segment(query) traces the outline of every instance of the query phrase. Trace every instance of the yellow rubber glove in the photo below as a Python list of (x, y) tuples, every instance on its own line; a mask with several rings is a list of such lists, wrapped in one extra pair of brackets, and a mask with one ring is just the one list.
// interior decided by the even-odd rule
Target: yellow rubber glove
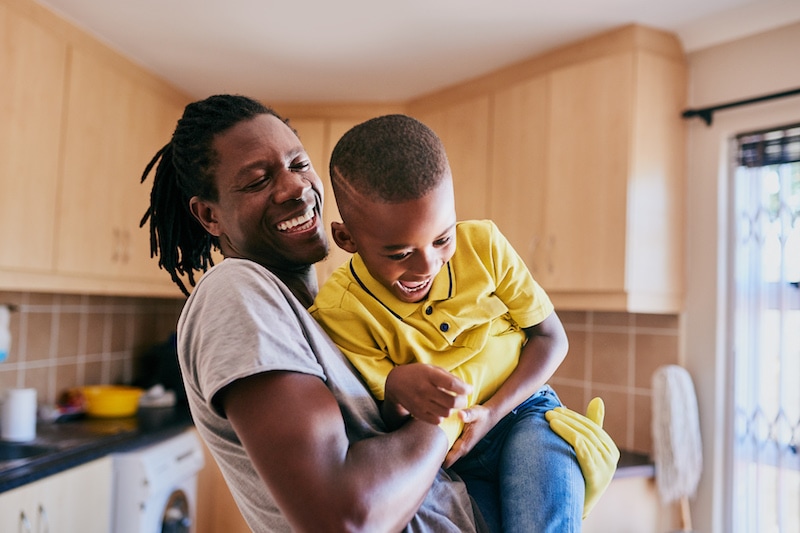
[(570, 444), (574, 449), (585, 480), (585, 496), (583, 518), (587, 516), (612, 481), (620, 455), (619, 450), (609, 435), (602, 427), (605, 409), (602, 399), (598, 397), (591, 400), (587, 408), (587, 413), (585, 417), (563, 406), (545, 413), (552, 430)]

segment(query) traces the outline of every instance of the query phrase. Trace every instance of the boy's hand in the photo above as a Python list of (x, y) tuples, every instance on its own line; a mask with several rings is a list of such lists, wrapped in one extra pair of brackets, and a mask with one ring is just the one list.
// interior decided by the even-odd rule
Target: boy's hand
[(451, 448), (446, 457), (443, 465), (446, 469), (453, 465), (456, 461), (470, 452), (474, 447), (495, 425), (490, 409), (480, 405), (474, 405), (473, 407), (459, 411), (459, 416), (464, 423), (464, 427), (462, 432)]
[(396, 403), (406, 409), (411, 415), (420, 420), (437, 425), (450, 415), (452, 409), (461, 409), (467, 406), (467, 397), (472, 391), (472, 387), (441, 368), (431, 365), (420, 363), (413, 363), (405, 365), (396, 366), (389, 374), (386, 380), (385, 391), (385, 401)]
[(588, 404), (586, 417), (561, 406), (544, 414), (550, 423), (552, 430), (574, 447), (584, 477), (586, 485), (583, 518), (587, 516), (612, 481), (620, 454), (619, 450), (609, 435), (602, 428), (604, 417), (604, 404), (601, 398), (595, 398)]

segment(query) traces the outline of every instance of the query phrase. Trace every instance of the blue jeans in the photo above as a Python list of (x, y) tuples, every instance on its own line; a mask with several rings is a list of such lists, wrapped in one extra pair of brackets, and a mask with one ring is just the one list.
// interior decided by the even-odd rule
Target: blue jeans
[(524, 533), (564, 533), (581, 532), (585, 485), (584, 479), (572, 447), (551, 430), (544, 413), (562, 404), (551, 387), (546, 385), (500, 421), (476, 446), (470, 453), (455, 463), (452, 468), (465, 482), (469, 493), (476, 502), (484, 518), (493, 532)]

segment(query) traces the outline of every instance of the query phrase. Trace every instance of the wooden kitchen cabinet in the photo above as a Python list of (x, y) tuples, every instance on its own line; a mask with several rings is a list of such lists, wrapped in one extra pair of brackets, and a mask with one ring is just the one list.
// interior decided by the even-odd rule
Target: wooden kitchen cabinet
[(194, 533), (247, 533), (251, 532), (234, 499), (219, 467), (204, 441), (200, 438), (204, 455), (204, 465), (198, 474), (196, 514), (195, 521), (196, 527)]
[(323, 185), (323, 221), (329, 241), (330, 250), (329, 255), (324, 261), (318, 262), (315, 266), (318, 281), (320, 285), (328, 278), (335, 267), (346, 259), (347, 254), (336, 246), (331, 236), (330, 224), (332, 220), (340, 220), (331, 187), (328, 170), (328, 163), (332, 146), (330, 136), (330, 121), (323, 119), (304, 119), (290, 119), (290, 124), (297, 132), (311, 160), (313, 166)]
[(110, 530), (112, 507), (111, 495), (112, 481), (112, 465), (110, 457), (105, 457), (45, 478), (10, 491), (0, 494), (0, 531), (9, 532), (16, 531), (36, 533), (41, 532), (60, 533), (58, 532), (106, 533)]
[(544, 76), (538, 76), (497, 91), (494, 95), (494, 114), (492, 137), (492, 165), (489, 182), (489, 215), (526, 263), (539, 283), (548, 288), (547, 272), (550, 266), (540, 251), (548, 245), (545, 241), (544, 214), (548, 196), (547, 183), (547, 153), (548, 79)]
[(631, 131), (633, 76), (632, 54), (623, 53), (556, 70), (548, 76), (549, 87), (547, 165), (545, 170), (547, 197), (543, 207), (544, 218), (542, 240), (538, 254), (542, 258), (537, 273), (549, 291), (588, 292), (604, 293), (624, 289), (626, 272), (627, 185), (630, 177), (628, 156), (632, 144)]
[(179, 297), (179, 290), (149, 256), (149, 232), (137, 226), (149, 202), (150, 183), (139, 185), (140, 174), (155, 152), (168, 141), (188, 98), (36, 3), (25, 0), (0, 0), (0, 27), (3, 37), (0, 46), (0, 100), (3, 110), (0, 126), (0, 229), (4, 252), (0, 254), (0, 290)]
[(139, 222), (149, 203), (152, 175), (146, 184), (140, 184), (140, 176), (152, 156), (168, 141), (183, 110), (183, 102), (154, 88), (106, 62), (80, 50), (75, 50), (72, 55), (67, 111), (65, 121), (64, 158), (58, 232), (57, 263), (59, 272), (69, 275), (88, 276), (98, 280), (137, 280), (164, 287), (168, 293), (174, 294), (177, 290), (165, 272), (158, 269), (156, 260), (149, 257), (150, 237), (146, 228), (139, 228)]
[(315, 265), (318, 281), (321, 285), (326, 280), (334, 270), (349, 259), (350, 254), (339, 248), (332, 239), (330, 227), (332, 221), (342, 221), (339, 213), (331, 186), (329, 172), (330, 155), (335, 145), (344, 133), (357, 124), (381, 113), (372, 113), (363, 111), (352, 116), (344, 117), (302, 118), (293, 118), (289, 115), (291, 126), (295, 128), (311, 160), (315, 170), (323, 183), (323, 220), (329, 240), (330, 250), (328, 257)]
[(616, 32), (582, 44), (586, 59), (571, 49), (566, 65), (555, 64), (539, 75), (495, 91), (490, 213), (515, 246), (559, 309), (607, 310), (637, 312), (680, 312), (683, 295), (683, 252), (684, 126), (680, 115), (685, 99), (685, 67), (677, 40), (649, 40), (649, 30), (638, 28), (628, 47)]
[(654, 477), (631, 476), (633, 477), (615, 477), (599, 501), (582, 523), (582, 533), (655, 533), (681, 530), (679, 518), (675, 511), (677, 505), (667, 505), (661, 502)]
[(489, 154), (489, 137), (490, 103), (488, 95), (480, 95), (468, 99), (432, 107), (426, 106), (413, 106), (409, 113), (432, 129), (440, 138), (445, 147), (453, 176), (455, 192), (456, 213), (458, 220), (483, 219), (489, 216), (488, 194), (489, 184), (487, 177)]
[(0, 268), (48, 271), (53, 267), (54, 234), (58, 185), (60, 129), (67, 55), (67, 42), (52, 34), (33, 20), (0, 3), (0, 104), (2, 108), (0, 124), (0, 240), (3, 250), (0, 254)]

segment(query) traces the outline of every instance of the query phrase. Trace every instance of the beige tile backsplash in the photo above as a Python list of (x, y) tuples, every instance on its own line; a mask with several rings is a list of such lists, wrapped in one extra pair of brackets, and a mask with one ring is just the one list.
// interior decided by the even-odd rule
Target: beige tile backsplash
[[(130, 383), (134, 376), (135, 360), (152, 346), (164, 342), (175, 327), (183, 300), (48, 294), (0, 291), (0, 304), (13, 304), (17, 310), (11, 314), (12, 345), (8, 360), (0, 364), (0, 390), (10, 387), (36, 387), (41, 402), (53, 403), (61, 391), (72, 386), (101, 383)], [(564, 403), (582, 413), (591, 397), (602, 396), (606, 405), (605, 427), (621, 448), (648, 453), (653, 450), (650, 430), (651, 410), (651, 376), (658, 365), (678, 363), (679, 329), (678, 316), (596, 312), (558, 312), (570, 339), (570, 352), (551, 382)]]
[(11, 313), (10, 327), (12, 342), (8, 359), (0, 364), (0, 390), (12, 387), (35, 387), (40, 403), (53, 403), (64, 389), (75, 386), (105, 383), (129, 383), (134, 379), (135, 360), (153, 346), (166, 341), (175, 328), (183, 300), (48, 294), (0, 291), (0, 304), (12, 304), (16, 310)]
[(605, 428), (622, 449), (652, 454), (651, 419), (652, 392), (651, 381), (653, 372), (661, 365), (679, 363), (679, 316), (599, 312), (562, 312), (558, 314), (566, 329), (570, 342), (569, 353), (551, 382), (562, 401), (569, 407), (583, 413), (590, 399), (596, 396), (602, 397), (606, 406)]

